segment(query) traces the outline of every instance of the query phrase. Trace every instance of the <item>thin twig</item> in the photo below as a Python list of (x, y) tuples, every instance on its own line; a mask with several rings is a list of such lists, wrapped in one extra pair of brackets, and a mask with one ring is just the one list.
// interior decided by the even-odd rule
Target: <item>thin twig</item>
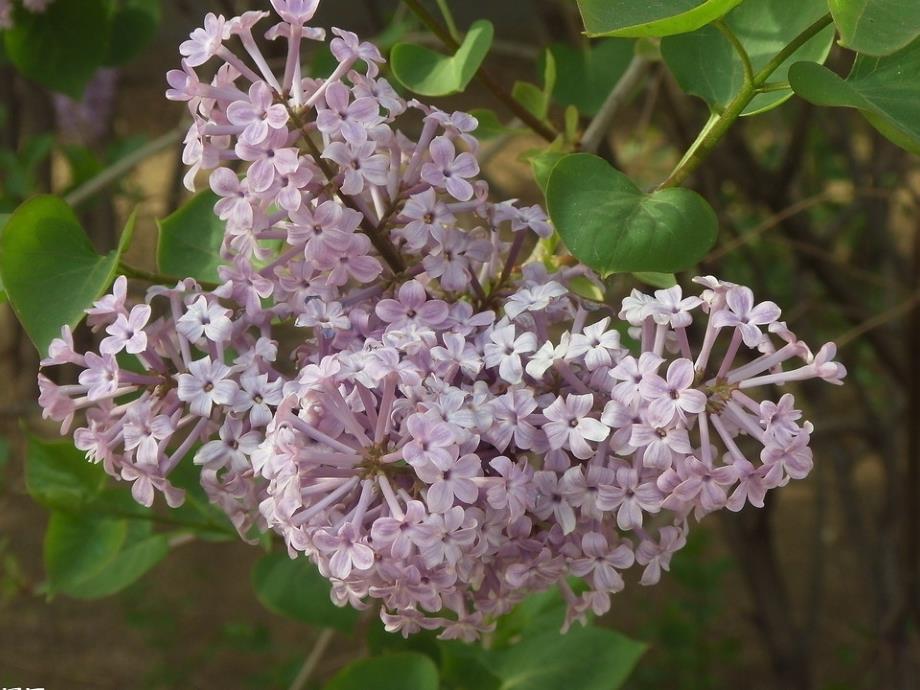
[(582, 151), (590, 153), (596, 152), (602, 141), (608, 134), (619, 111), (646, 73), (650, 64), (648, 60), (637, 55), (632, 60), (623, 74), (584, 133), (580, 147)]
[(327, 648), (332, 640), (334, 635), (334, 631), (330, 629), (325, 629), (320, 634), (305, 661), (291, 685), (289, 686), (289, 690), (303, 690), (314, 672)]
[(866, 334), (891, 322), (897, 320), (911, 311), (920, 301), (920, 291), (913, 294), (907, 299), (869, 319), (833, 339), (839, 350)]
[[(768, 231), (779, 226), (788, 219), (821, 204), (835, 201), (835, 195), (828, 191), (823, 191), (817, 194), (799, 201), (785, 208), (766, 219), (752, 230), (714, 250), (707, 256), (706, 262), (716, 261), (733, 252), (743, 246), (752, 242)], [(852, 191), (854, 196), (879, 197), (887, 197), (892, 194), (892, 190), (876, 189), (857, 189)]]
[(113, 184), (117, 183), (124, 175), (149, 158), (177, 144), (186, 132), (186, 128), (178, 127), (153, 140), (132, 153), (117, 161), (97, 175), (65, 196), (65, 201), (72, 207), (78, 206)]

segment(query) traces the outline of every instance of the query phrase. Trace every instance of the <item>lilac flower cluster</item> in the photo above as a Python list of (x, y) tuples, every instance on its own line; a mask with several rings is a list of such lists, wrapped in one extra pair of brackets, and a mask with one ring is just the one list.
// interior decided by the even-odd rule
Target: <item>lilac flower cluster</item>
[[(226, 222), (220, 285), (210, 290), (188, 278), (172, 288), (153, 287), (142, 304), (129, 303), (125, 278), (87, 313), (90, 326), (105, 333), (97, 353), (77, 354), (67, 328), (42, 364), (79, 366), (78, 385), (56, 385), (43, 375), (39, 379), (44, 413), (69, 428), (78, 411), (86, 422), (73, 434), (77, 445), (115, 477), (132, 482), (135, 499), (148, 506), (159, 491), (170, 506), (183, 501), (169, 474), (184, 460), (200, 465), (202, 486), (246, 539), (268, 528), (282, 537), (292, 556), (305, 553), (331, 582), (334, 601), (364, 609), (376, 600), (387, 629), (406, 633), (439, 628), (443, 638), (475, 639), (529, 593), (559, 586), (569, 604), (569, 621), (608, 611), (610, 595), (624, 589), (623, 572), (638, 563), (642, 585), (654, 584), (685, 542), (690, 522), (720, 508), (762, 506), (766, 492), (809, 473), (811, 428), (787, 392), (777, 400), (752, 398), (755, 390), (816, 378), (839, 384), (845, 373), (830, 343), (814, 354), (785, 327), (775, 303), (756, 303), (749, 289), (707, 276), (700, 296), (685, 297), (680, 287), (625, 298), (620, 312), (578, 296), (571, 281), (595, 278), (585, 268), (553, 268), (525, 258), (525, 248), (553, 232), (541, 208), (490, 202), (476, 162), (475, 119), (403, 100), (379, 73), (380, 52), (351, 33), (334, 28), (330, 48), (339, 65), (326, 80), (303, 77), (301, 44), (325, 39), (324, 31), (308, 26), (319, 0), (271, 0), (281, 19), (265, 35), (289, 45), (284, 74), (273, 75), (255, 39), (255, 27), (268, 13), (250, 12), (230, 20), (212, 14), (182, 47), (183, 69), (169, 73), (170, 98), (187, 102), (194, 121), (186, 139), (187, 184), (209, 169), (211, 187), (221, 198), (214, 211)], [(415, 139), (396, 127), (396, 118), (415, 112), (422, 125)], [(202, 81), (194, 69), (211, 60), (219, 64), (213, 79)], [(247, 60), (230, 51), (241, 44)]]

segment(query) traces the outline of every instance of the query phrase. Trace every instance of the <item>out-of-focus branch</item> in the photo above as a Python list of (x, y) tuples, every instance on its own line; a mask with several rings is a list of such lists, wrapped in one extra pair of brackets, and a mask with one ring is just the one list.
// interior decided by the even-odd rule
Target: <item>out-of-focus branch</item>
[(303, 690), (306, 686), (321, 660), (325, 652), (332, 640), (334, 635), (334, 631), (330, 629), (325, 629), (320, 634), (305, 661), (294, 680), (290, 685), (289, 690)]
[(152, 156), (178, 144), (187, 128), (177, 127), (151, 141), (132, 153), (117, 161), (97, 175), (72, 191), (65, 197), (65, 201), (72, 206), (78, 206), (121, 179), (128, 172)]
[(597, 151), (602, 141), (609, 133), (615, 119), (621, 108), (647, 73), (650, 64), (647, 59), (637, 55), (632, 60), (623, 74), (584, 133), (581, 144), (581, 150), (592, 154)]
[[(840, 349), (879, 328), (899, 319), (912, 312), (917, 311), (913, 309), (920, 303), (920, 285), (917, 290), (906, 300), (880, 313), (836, 337), (834, 341)], [(910, 361), (916, 360), (918, 350), (912, 349), (910, 353)], [(912, 316), (911, 328), (914, 327), (913, 320), (916, 316)], [(911, 415), (910, 419), (920, 419)]]

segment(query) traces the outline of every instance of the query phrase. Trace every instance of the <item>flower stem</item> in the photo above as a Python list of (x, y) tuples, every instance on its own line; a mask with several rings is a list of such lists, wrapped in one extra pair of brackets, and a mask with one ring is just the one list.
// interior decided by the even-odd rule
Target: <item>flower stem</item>
[(750, 58), (743, 46), (734, 34), (724, 22), (717, 22), (716, 26), (730, 42), (742, 61), (745, 71), (745, 80), (739, 92), (720, 114), (713, 114), (685, 155), (668, 177), (658, 188), (661, 189), (680, 186), (695, 172), (711, 152), (776, 70), (803, 45), (831, 23), (832, 19), (830, 14), (826, 14), (804, 30), (779, 52), (758, 72), (754, 73), (750, 63)]
[[(559, 134), (553, 127), (537, 118), (513, 98), (484, 68), (480, 67), (476, 75), (478, 80), (519, 119), (537, 134), (547, 141), (552, 143)], [(451, 34), (418, 0), (402, 0), (412, 11), (447, 48), (453, 51), (459, 50), (460, 44)]]

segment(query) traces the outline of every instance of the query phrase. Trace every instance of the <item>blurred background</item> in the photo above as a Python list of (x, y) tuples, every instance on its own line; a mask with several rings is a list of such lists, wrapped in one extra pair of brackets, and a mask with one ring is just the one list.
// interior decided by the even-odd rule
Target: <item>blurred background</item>
[[(813, 474), (769, 498), (766, 509), (707, 518), (658, 587), (628, 587), (601, 623), (651, 645), (626, 687), (636, 690), (719, 688), (845, 690), (920, 687), (920, 644), (916, 627), (920, 448), (920, 178), (917, 159), (882, 138), (852, 110), (819, 110), (796, 98), (762, 117), (741, 120), (690, 182), (720, 214), (720, 240), (699, 271), (751, 285), (759, 297), (780, 303), (791, 328), (813, 346), (834, 339), (851, 374), (844, 389), (803, 386), (797, 398), (816, 423)], [(7, 305), (0, 305), (0, 682), (12, 680), (57, 689), (287, 688), (316, 638), (315, 631), (264, 611), (253, 594), (248, 572), (262, 551), (237, 542), (178, 544), (156, 569), (117, 597), (88, 602), (42, 596), (42, 541), (48, 515), (24, 490), (24, 429), (44, 431), (36, 401), (37, 355)], [(53, 94), (0, 63), (0, 214), (37, 193), (69, 194), (98, 250), (111, 250), (130, 210), (139, 208), (138, 233), (128, 255), (132, 264), (152, 269), (157, 220), (166, 217), (186, 199), (180, 154), (186, 109), (163, 98), (166, 71), (178, 65), (178, 45), (209, 11), (229, 14), (268, 5), (258, 0), (172, 0), (161, 3), (162, 19), (150, 45), (126, 65), (97, 72), (81, 103)], [(497, 39), (486, 65), (506, 88), (519, 79), (541, 82), (540, 55), (551, 45), (560, 65), (587, 66), (591, 83), (572, 83), (561, 68), (552, 108), (574, 104), (589, 119), (629, 64), (633, 46), (587, 43), (573, 2), (567, 0), (465, 1), (452, 3), (461, 28), (482, 17), (495, 23)], [(664, 63), (652, 60), (637, 79), (600, 150), (602, 155), (647, 187), (664, 178), (708, 118), (705, 103), (682, 93)], [(314, 24), (347, 28), (388, 47), (396, 39), (439, 45), (395, 0), (326, 0)], [(523, 154), (542, 142), (525, 134), (491, 138), (483, 144), (483, 169), (497, 197), (543, 201)], [(492, 108), (508, 120), (501, 104), (475, 83), (463, 95), (436, 101), (444, 109)], [(358, 642), (340, 634), (319, 666), (317, 683), (361, 651)], [(611, 279), (609, 297), (615, 302), (635, 286), (630, 278)], [(841, 74), (850, 67), (844, 51), (834, 48), (827, 64)]]

